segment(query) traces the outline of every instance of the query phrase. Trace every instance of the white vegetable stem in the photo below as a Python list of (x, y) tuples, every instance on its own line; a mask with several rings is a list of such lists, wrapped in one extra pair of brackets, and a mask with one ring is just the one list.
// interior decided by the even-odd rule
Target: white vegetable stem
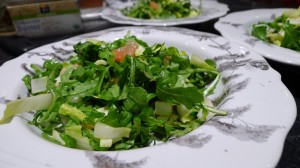
[(39, 78), (33, 79), (31, 81), (31, 85), (32, 93), (36, 93), (43, 92), (47, 90), (47, 85), (48, 77), (43, 77)]
[(97, 122), (94, 129), (94, 135), (96, 138), (105, 139), (117, 139), (125, 137), (127, 137), (128, 139), (131, 129), (126, 127), (116, 127), (118, 128), (112, 127), (111, 126), (98, 122)]
[(0, 124), (5, 124), (10, 122), (15, 115), (20, 114), (24, 112), (26, 112), (38, 110), (43, 110), (49, 108), (52, 102), (53, 97), (54, 96), (50, 93), (46, 94), (42, 94), (35, 96), (15, 100), (8, 103), (4, 112), (4, 115), (0, 121)]

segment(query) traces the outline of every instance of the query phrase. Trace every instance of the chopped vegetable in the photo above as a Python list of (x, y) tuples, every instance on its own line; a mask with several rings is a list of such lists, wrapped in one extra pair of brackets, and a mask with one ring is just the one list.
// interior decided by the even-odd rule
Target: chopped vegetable
[(96, 124), (94, 130), (94, 136), (101, 139), (119, 139), (125, 137), (129, 137), (131, 129), (126, 127), (119, 127), (115, 128), (105, 124), (99, 122), (97, 123)]
[(32, 79), (31, 82), (32, 93), (34, 94), (35, 93), (43, 92), (47, 90), (46, 85), (47, 87), (47, 77), (42, 77), (40, 78)]
[(64, 115), (68, 115), (78, 119), (81, 121), (83, 121), (86, 116), (87, 115), (75, 107), (71, 106), (67, 104), (62, 104), (59, 109), (59, 114)]
[(37, 110), (41, 110), (49, 108), (50, 104), (51, 106), (53, 96), (52, 95), (51, 93), (46, 93), (48, 94), (42, 94), (35, 96), (30, 97), (22, 99), (15, 100), (8, 103), (4, 112), (4, 115), (0, 121), (0, 124), (5, 124), (10, 122), (15, 115), (20, 114), (24, 112), (28, 112)]
[[(125, 37), (109, 43), (90, 39), (85, 42), (74, 45), (76, 55), (72, 56), (68, 62), (59, 62), (55, 60), (46, 60), (42, 67), (31, 64), (36, 74), (24, 76), (23, 80), (31, 96), (27, 98), (12, 101), (7, 104), (5, 112), (0, 124), (9, 123), (13, 116), (25, 112), (34, 111), (34, 118), (29, 123), (40, 129), (44, 138), (50, 141), (67, 147), (88, 150), (104, 151), (109, 150), (124, 150), (145, 147), (158, 141), (167, 141), (171, 138), (182, 136), (198, 127), (215, 115), (226, 115), (226, 112), (216, 109), (206, 97), (213, 93), (221, 74), (217, 71), (215, 62), (210, 59), (199, 58), (193, 54), (191, 62), (187, 53), (172, 46), (158, 43), (151, 46), (128, 33)], [(41, 86), (36, 87), (34, 83)]]

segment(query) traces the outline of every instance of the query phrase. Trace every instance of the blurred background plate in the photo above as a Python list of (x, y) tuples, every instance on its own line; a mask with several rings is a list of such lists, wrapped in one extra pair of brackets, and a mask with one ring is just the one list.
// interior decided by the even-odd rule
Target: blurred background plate
[(123, 15), (120, 10), (128, 6), (132, 6), (135, 1), (128, 1), (124, 2), (116, 0), (110, 0), (108, 1), (107, 2), (107, 7), (103, 9), (101, 13), (101, 17), (111, 22), (120, 24), (139, 25), (165, 26), (169, 26), (189, 24), (199, 23), (211, 20), (212, 19), (217, 18), (226, 14), (229, 10), (228, 5), (219, 2), (214, 0), (191, 0), (192, 7), (196, 8), (200, 7), (199, 6), (201, 2), (202, 8), (202, 14), (198, 16), (194, 17), (190, 17), (175, 19), (143, 19), (131, 18)]
[(279, 16), (285, 11), (291, 10), (289, 8), (277, 8), (273, 9), (255, 9), (237, 12), (231, 13), (219, 19), (214, 25), (217, 30), (226, 38), (252, 48), (263, 56), (269, 59), (283, 63), (293, 65), (300, 66), (300, 52), (285, 48), (281, 47), (268, 43), (262, 41), (251, 35), (251, 26), (261, 21), (271, 22), (275, 17)]

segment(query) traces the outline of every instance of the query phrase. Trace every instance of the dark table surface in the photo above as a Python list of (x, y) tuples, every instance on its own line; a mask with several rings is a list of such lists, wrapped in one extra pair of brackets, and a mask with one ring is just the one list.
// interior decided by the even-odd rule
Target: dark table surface
[[(283, 151), (281, 158), (278, 163), (277, 168), (300, 168), (300, 118), (299, 114), (300, 100), (300, 67), (288, 65), (277, 62), (272, 61), (267, 59), (270, 66), (280, 73), (282, 78), (283, 83), (286, 85), (293, 95), (295, 99), (297, 107), (297, 112), (298, 114), (296, 120), (287, 137), (286, 138)], [(57, 41), (76, 35), (83, 33), (101, 30), (108, 28), (120, 26), (126, 26), (110, 23), (100, 19), (94, 20), (84, 20), (85, 27), (84, 31), (74, 34), (68, 34), (64, 35), (33, 39), (24, 37), (0, 37), (0, 65), (4, 64), (3, 63), (16, 57), (27, 51), (45, 44)], [(274, 0), (276, 1), (268, 0), (218, 0), (220, 2), (228, 4), (230, 9), (229, 13), (239, 11), (257, 8), (275, 8), (290, 7), (297, 8), (300, 4), (300, 0)], [(213, 25), (219, 19), (215, 19), (203, 23), (188, 25), (182, 25), (177, 27), (181, 27), (205, 32), (208, 32), (220, 35), (220, 33), (215, 30)]]

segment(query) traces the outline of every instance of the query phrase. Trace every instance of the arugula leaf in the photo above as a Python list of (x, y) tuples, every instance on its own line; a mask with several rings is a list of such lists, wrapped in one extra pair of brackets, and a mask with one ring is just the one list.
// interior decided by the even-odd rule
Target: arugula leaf
[(171, 88), (161, 87), (157, 87), (156, 93), (159, 99), (165, 101), (172, 103), (178, 104), (182, 104), (186, 106), (187, 108), (191, 108), (196, 105), (201, 103), (203, 100), (203, 96), (196, 87), (183, 87)]
[(119, 99), (120, 93), (120, 89), (119, 85), (115, 84), (113, 85), (109, 88), (108, 89), (101, 92), (100, 97), (100, 98), (108, 101), (115, 100)]
[(296, 26), (289, 24), (291, 23), (283, 23), (282, 27), (283, 31), (284, 29), (285, 35), (281, 42), (281, 46), (284, 47), (292, 49), (298, 51), (300, 51), (300, 27), (296, 28), (294, 27)]
[(129, 87), (127, 91), (127, 99), (125, 99), (124, 104), (124, 108), (128, 111), (134, 113), (140, 113), (144, 107), (146, 107), (148, 103), (147, 98), (147, 93), (143, 88), (139, 87)]
[(76, 52), (81, 60), (90, 61), (88, 62), (93, 62), (97, 60), (98, 58), (99, 46), (91, 42), (88, 41), (83, 43), (79, 43), (75, 45), (74, 46), (74, 52)]
[(261, 40), (266, 41), (268, 41), (266, 36), (267, 34), (267, 30), (268, 26), (263, 24), (258, 24), (260, 25), (256, 25), (252, 26), (252, 35), (256, 37)]
[(77, 141), (75, 139), (68, 135), (64, 133), (61, 133), (60, 136), (62, 138), (65, 143), (65, 145), (66, 147), (75, 148), (77, 147)]
[(90, 96), (94, 95), (95, 89), (97, 85), (97, 81), (87, 81), (83, 83), (76, 83), (76, 84), (73, 90), (69, 91), (68, 94), (68, 95), (72, 96), (76, 96), (83, 97)]

